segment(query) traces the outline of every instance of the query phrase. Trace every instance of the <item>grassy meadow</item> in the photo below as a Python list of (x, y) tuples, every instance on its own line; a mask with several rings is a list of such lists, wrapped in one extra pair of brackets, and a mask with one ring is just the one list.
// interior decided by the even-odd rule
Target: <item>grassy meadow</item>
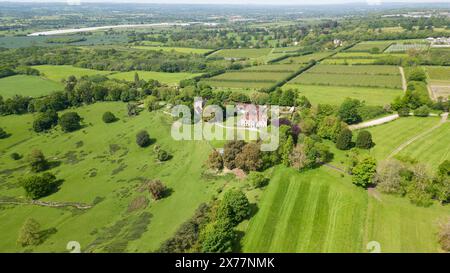
[(38, 97), (50, 94), (54, 91), (60, 91), (64, 89), (63, 85), (38, 76), (20, 75), (14, 75), (16, 76), (11, 76), (0, 79), (0, 94), (4, 99), (9, 98), (15, 95), (18, 95), (34, 97)]
[(382, 252), (438, 252), (439, 248), (436, 238), (439, 221), (445, 219), (450, 212), (448, 207), (435, 206), (430, 208), (420, 208), (411, 204), (406, 199), (386, 195), (372, 196), (366, 191), (352, 185), (349, 176), (342, 177), (336, 171), (323, 167), (302, 173), (282, 167), (277, 167), (268, 186), (265, 190), (261, 198), (256, 215), (249, 222), (243, 241), (243, 252), (369, 252), (366, 248), (367, 242), (376, 241), (380, 242)]
[(157, 80), (162, 83), (171, 84), (178, 84), (182, 80), (189, 79), (200, 75), (202, 74), (189, 73), (185, 72), (173, 73), (162, 72), (146, 71), (129, 71), (127, 72), (121, 72), (112, 74), (108, 76), (109, 78), (130, 81), (134, 81), (135, 72), (139, 74), (139, 78), (147, 81), (151, 79)]
[(68, 65), (41, 65), (32, 67), (40, 71), (43, 76), (53, 81), (60, 82), (66, 79), (72, 75), (78, 78), (83, 76), (104, 75), (108, 75), (114, 72), (110, 71), (103, 71), (91, 69), (81, 68)]
[[(0, 178), (1, 200), (8, 200), (20, 198), (25, 194), (19, 184), (19, 179), (30, 174), (26, 157), (32, 149), (41, 149), (49, 160), (57, 163), (50, 171), (63, 181), (59, 191), (41, 200), (63, 202), (79, 202), (94, 205), (91, 209), (82, 211), (71, 208), (53, 208), (25, 205), (0, 205), (0, 248), (2, 252), (66, 252), (67, 241), (80, 241), (82, 251), (97, 252), (147, 252), (157, 250), (162, 242), (170, 237), (180, 225), (191, 216), (200, 203), (209, 201), (219, 187), (225, 183), (224, 178), (202, 178), (203, 164), (211, 149), (208, 143), (201, 141), (174, 141), (170, 135), (171, 117), (161, 113), (142, 112), (139, 116), (131, 118), (126, 115), (126, 103), (110, 102), (81, 107), (76, 110), (84, 120), (84, 129), (71, 133), (62, 133), (59, 128), (45, 134), (37, 134), (31, 131), (33, 116), (29, 114), (25, 115), (0, 117), (1, 126), (12, 135), (0, 142)], [(21, 248), (16, 243), (18, 232), (24, 221), (31, 216), (43, 225), (42, 229), (56, 228), (56, 233), (50, 235), (44, 243), (32, 248)], [(148, 207), (131, 212), (129, 208), (131, 201), (139, 196), (151, 199), (148, 192), (139, 190), (144, 179), (159, 179), (171, 189), (171, 195), (159, 201), (150, 200)], [(155, 143), (146, 148), (139, 148), (135, 142), (135, 134), (142, 129), (146, 129)], [(156, 161), (155, 144), (166, 150), (174, 157), (169, 161), (162, 164)], [(112, 111), (120, 120), (111, 124), (105, 124), (101, 118), (104, 111)], [(20, 161), (14, 161), (9, 157), (13, 151), (25, 156)]]
[(156, 46), (133, 46), (133, 48), (137, 49), (146, 50), (163, 51), (167, 52), (171, 52), (173, 51), (178, 53), (191, 54), (198, 54), (202, 55), (212, 51), (212, 49), (191, 48), (181, 47), (176, 47)]

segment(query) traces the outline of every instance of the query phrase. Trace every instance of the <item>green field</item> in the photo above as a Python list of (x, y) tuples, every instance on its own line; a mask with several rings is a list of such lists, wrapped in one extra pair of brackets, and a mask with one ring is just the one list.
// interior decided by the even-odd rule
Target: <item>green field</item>
[(342, 86), (365, 87), (377, 87), (394, 89), (402, 87), (401, 79), (398, 67), (392, 66), (381, 66), (371, 65), (359, 66), (337, 65), (331, 65), (321, 64), (313, 67), (290, 81), (289, 84), (315, 85), (332, 86)]
[(367, 129), (372, 133), (374, 143), (377, 145), (369, 152), (378, 160), (382, 160), (385, 159), (397, 148), (403, 143), (417, 135), (431, 128), (439, 123), (439, 117), (430, 117), (426, 118), (414, 117), (408, 117), (406, 118), (401, 118), (392, 122), (371, 128)]
[(223, 49), (214, 53), (209, 56), (212, 57), (219, 57), (228, 58), (245, 59), (250, 58), (250, 59), (263, 57), (271, 53), (272, 49), (270, 48), (261, 48), (257, 49), (251, 48), (244, 48), (242, 49)]
[(281, 61), (280, 62), (280, 63), (287, 64), (304, 64), (308, 63), (313, 60), (319, 61), (318, 60), (328, 57), (335, 52), (316, 52), (318, 53), (313, 53), (311, 54), (287, 58)]
[(294, 53), (299, 51), (303, 49), (303, 47), (299, 46), (293, 46), (289, 47), (285, 47), (275, 48), (273, 51), (273, 53)]
[(300, 69), (302, 65), (294, 64), (270, 64), (272, 65), (268, 65), (252, 66), (244, 69), (241, 71), (249, 71), (268, 72), (294, 72)]
[(170, 52), (172, 51), (180, 53), (189, 54), (200, 54), (202, 55), (212, 51), (212, 49), (191, 48), (181, 47), (174, 47), (156, 46), (133, 46), (132, 48), (144, 50), (150, 50), (161, 51)]
[(378, 48), (379, 52), (382, 52), (390, 46), (393, 42), (391, 41), (364, 41), (366, 42), (361, 42), (359, 43), (347, 50), (349, 52), (369, 52), (374, 48)]
[(37, 76), (19, 75), (7, 77), (0, 79), (0, 95), (4, 98), (9, 98), (15, 95), (18, 95), (34, 97), (38, 97), (52, 93), (54, 91), (59, 91), (63, 90), (62, 84), (54, 82), (44, 78)]
[(366, 52), (341, 52), (323, 61), (322, 60), (322, 64), (333, 64), (337, 65), (342, 64), (350, 65), (355, 64), (364, 64), (362, 65), (372, 64), (376, 63), (378, 59), (389, 57), (401, 57), (399, 58), (407, 57), (407, 54), (373, 54)]
[(401, 95), (402, 91), (398, 89), (377, 88), (363, 87), (330, 86), (308, 85), (288, 84), (282, 87), (286, 90), (290, 88), (299, 90), (299, 94), (307, 97), (313, 105), (322, 104), (326, 104), (339, 105), (343, 102), (345, 98), (353, 98), (365, 101), (366, 105), (377, 105), (382, 106), (391, 103), (396, 97)]
[(425, 69), (427, 73), (430, 80), (433, 81), (437, 80), (438, 81), (446, 81), (450, 82), (450, 67), (440, 66), (426, 66)]
[(224, 81), (252, 81), (271, 82), (275, 82), (282, 79), (287, 77), (291, 73), (287, 72), (228, 72), (211, 78), (211, 80)]
[[(169, 238), (182, 223), (191, 217), (200, 203), (209, 201), (224, 182), (222, 178), (204, 180), (202, 164), (212, 148), (205, 141), (174, 141), (170, 135), (171, 117), (161, 113), (142, 112), (139, 116), (131, 118), (126, 115), (126, 104), (117, 102), (100, 103), (75, 109), (84, 119), (85, 128), (72, 133), (63, 133), (58, 129), (46, 134), (37, 134), (30, 131), (33, 115), (25, 115), (0, 117), (1, 127), (13, 135), (0, 141), (0, 179), (1, 199), (22, 197), (24, 193), (18, 182), (19, 178), (29, 174), (26, 157), (33, 148), (40, 148), (51, 161), (61, 163), (50, 170), (64, 182), (58, 191), (42, 200), (64, 202), (70, 201), (94, 204), (92, 208), (85, 211), (68, 208), (50, 208), (28, 205), (15, 206), (11, 205), (0, 205), (0, 248), (2, 252), (20, 252), (24, 251), (45, 252), (67, 252), (66, 245), (69, 241), (80, 241), (82, 251), (143, 252), (155, 251), (163, 241)], [(18, 247), (16, 241), (19, 230), (27, 217), (32, 217), (42, 224), (43, 229), (57, 228), (56, 233), (51, 235), (44, 243), (31, 249)], [(133, 212), (127, 212), (131, 200), (140, 195), (150, 199), (150, 193), (137, 191), (143, 179), (160, 179), (173, 191), (169, 196), (159, 201), (151, 201), (147, 208)], [(156, 142), (148, 148), (139, 148), (135, 143), (135, 134), (145, 128)], [(157, 162), (153, 146), (158, 145), (172, 154), (173, 158), (164, 164)], [(105, 124), (101, 118), (104, 111), (112, 111), (120, 120), (111, 124)], [(13, 151), (23, 155), (24, 159), (13, 161), (9, 156)]]
[(134, 77), (136, 72), (139, 74), (139, 78), (147, 81), (151, 79), (157, 80), (162, 83), (171, 84), (178, 84), (182, 80), (189, 79), (200, 75), (202, 74), (187, 73), (183, 72), (177, 73), (157, 72), (151, 71), (130, 71), (128, 72), (123, 72), (111, 74), (108, 78), (130, 81), (134, 81)]
[(403, 149), (399, 154), (399, 156), (405, 156), (416, 159), (418, 161), (428, 165), (431, 169), (435, 170), (437, 166), (445, 160), (450, 160), (450, 144), (448, 138), (450, 135), (450, 123), (448, 122), (440, 127), (434, 130), (430, 133), (414, 142)]
[(275, 171), (269, 185), (265, 191), (258, 206), (258, 213), (250, 220), (243, 242), (243, 251), (248, 252), (368, 252), (365, 245), (372, 240), (380, 242), (382, 252), (439, 252), (436, 234), (439, 220), (445, 219), (450, 212), (449, 208), (435, 206), (431, 208), (420, 208), (411, 204), (405, 199), (389, 196), (381, 195), (377, 198), (368, 195), (366, 191), (352, 185), (348, 176), (342, 177), (338, 172), (324, 167), (302, 173), (289, 169), (278, 167)]
[(78, 78), (82, 76), (103, 75), (108, 75), (114, 72), (110, 71), (104, 71), (82, 68), (76, 67), (68, 65), (41, 65), (32, 67), (42, 72), (43, 76), (53, 81), (60, 82), (65, 79), (72, 75)]
[(396, 43), (388, 47), (385, 51), (386, 53), (395, 52), (405, 52), (409, 50), (425, 50), (429, 48), (429, 46), (428, 44), (420, 43), (404, 44), (400, 43)]
[(265, 88), (269, 88), (275, 83), (273, 82), (250, 81), (243, 82), (241, 81), (217, 81), (211, 80), (205, 79), (207, 80), (202, 80), (201, 82), (209, 85), (214, 88), (229, 88), (234, 90), (243, 91), (241, 92), (253, 91), (256, 89)]

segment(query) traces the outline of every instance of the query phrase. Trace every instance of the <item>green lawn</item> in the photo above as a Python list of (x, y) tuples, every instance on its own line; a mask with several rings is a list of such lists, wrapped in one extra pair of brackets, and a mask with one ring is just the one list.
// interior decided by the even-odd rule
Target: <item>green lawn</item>
[(200, 75), (202, 74), (187, 73), (185, 72), (175, 73), (159, 72), (149, 71), (131, 71), (125, 72), (115, 73), (109, 76), (109, 78), (130, 81), (134, 81), (134, 77), (136, 72), (138, 73), (140, 79), (148, 80), (152, 79), (157, 80), (162, 83), (171, 84), (178, 84), (182, 80), (189, 79)]
[(401, 118), (392, 122), (371, 128), (367, 129), (372, 133), (374, 143), (377, 145), (369, 152), (378, 160), (383, 160), (388, 156), (398, 147), (405, 142), (417, 135), (438, 124), (440, 118), (436, 117), (429, 117), (425, 118), (417, 117), (408, 117), (406, 118)]
[(368, 195), (367, 191), (352, 185), (348, 176), (342, 177), (335, 171), (324, 167), (302, 173), (279, 166), (275, 171), (269, 185), (264, 191), (256, 214), (249, 222), (243, 241), (243, 251), (248, 252), (369, 252), (366, 248), (367, 243), (371, 241), (378, 241), (381, 245), (381, 252), (439, 252), (436, 234), (439, 222), (450, 214), (449, 208), (436, 205), (429, 208), (422, 208), (411, 205), (407, 199), (379, 194), (376, 198)]
[(82, 76), (103, 75), (107, 75), (113, 73), (112, 71), (104, 71), (82, 68), (76, 67), (68, 65), (41, 65), (32, 67), (42, 72), (43, 76), (53, 81), (60, 82), (65, 79), (72, 75), (78, 78)]
[(399, 156), (407, 156), (415, 159), (423, 163), (428, 165), (431, 169), (435, 170), (439, 164), (446, 160), (450, 160), (450, 142), (447, 140), (450, 135), (450, 123), (448, 122), (440, 127), (409, 145), (403, 150), (399, 154)]
[(376, 105), (383, 106), (392, 102), (396, 97), (401, 95), (402, 91), (398, 89), (379, 88), (361, 87), (331, 86), (306, 85), (292, 84), (287, 84), (282, 88), (287, 89), (291, 88), (299, 90), (300, 94), (306, 96), (314, 105), (321, 104), (327, 104), (340, 105), (347, 97), (358, 99), (366, 102), (367, 105)]
[(367, 203), (367, 196), (363, 190), (345, 185), (350, 183), (348, 178), (341, 179), (338, 173), (324, 169), (319, 169), (301, 173), (294, 170), (280, 167), (275, 172), (258, 206), (258, 212), (250, 221), (243, 243), (243, 251), (248, 252), (361, 252), (363, 245), (363, 228)]
[(34, 97), (38, 97), (52, 93), (54, 91), (59, 91), (63, 90), (62, 84), (54, 82), (44, 78), (37, 76), (19, 75), (7, 77), (0, 79), (0, 95), (4, 98), (9, 98), (17, 94), (18, 95)]
[[(0, 252), (18, 252), (31, 250), (37, 252), (64, 252), (68, 241), (79, 241), (83, 251), (147, 252), (156, 250), (164, 240), (170, 237), (181, 224), (191, 217), (200, 203), (209, 201), (225, 181), (221, 178), (207, 180), (202, 176), (203, 164), (212, 148), (205, 141), (174, 141), (170, 135), (171, 117), (160, 113), (142, 112), (138, 117), (130, 118), (126, 115), (126, 103), (110, 103), (100, 103), (75, 109), (84, 119), (85, 127), (77, 132), (65, 134), (58, 129), (46, 134), (37, 134), (30, 131), (33, 115), (28, 115), (0, 117), (0, 122), (5, 130), (13, 135), (0, 141), (0, 184), (1, 198), (23, 196), (23, 191), (18, 183), (18, 179), (29, 174), (25, 156), (34, 148), (40, 148), (51, 161), (58, 161), (62, 164), (50, 170), (64, 183), (57, 192), (42, 199), (46, 201), (69, 201), (95, 204), (93, 208), (83, 211), (66, 208), (47, 208), (27, 205), (19, 206), (1, 205), (0, 214)], [(142, 179), (159, 179), (171, 189), (171, 195), (159, 201), (151, 201), (147, 208), (136, 212), (127, 212), (128, 204), (137, 196), (144, 196), (150, 199), (150, 193), (137, 191)], [(32, 217), (42, 224), (43, 229), (56, 228), (57, 232), (49, 237), (44, 243), (31, 249), (19, 247), (16, 243), (18, 232), (27, 217)], [(156, 142), (148, 148), (139, 148), (135, 143), (135, 134), (145, 128)], [(164, 164), (158, 163), (153, 148), (157, 144), (172, 154), (173, 158)], [(100, 117), (106, 111), (112, 111), (120, 120), (111, 124), (104, 124)], [(24, 155), (24, 159), (13, 161), (10, 157), (12, 151)]]

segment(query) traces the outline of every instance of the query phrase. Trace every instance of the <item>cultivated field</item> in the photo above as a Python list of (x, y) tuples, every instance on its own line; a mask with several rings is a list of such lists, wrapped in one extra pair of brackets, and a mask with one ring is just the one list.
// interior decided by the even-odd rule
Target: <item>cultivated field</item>
[(269, 65), (266, 65), (254, 66), (243, 69), (242, 71), (264, 72), (294, 72), (300, 69), (302, 65), (294, 64), (273, 64)]
[(400, 74), (398, 68), (394, 66), (356, 66), (334, 65), (318, 65), (295, 78), (288, 83), (293, 84), (312, 85), (339, 86), (370, 87), (378, 87), (395, 89), (403, 87), (402, 86)]
[(407, 44), (403, 44), (399, 43), (401, 44), (394, 44), (385, 50), (386, 53), (395, 52), (405, 52), (409, 50), (425, 50), (429, 48), (429, 46), (428, 44), (420, 43)]
[(246, 59), (250, 58), (250, 59), (263, 57), (269, 54), (272, 50), (271, 48), (261, 48), (257, 49), (249, 48), (241, 49), (223, 49), (214, 53), (209, 56), (212, 57), (216, 57), (231, 58), (242, 59)]
[(182, 80), (189, 79), (200, 75), (202, 74), (188, 73), (183, 72), (177, 73), (158, 72), (150, 71), (129, 71), (125, 72), (115, 73), (108, 76), (109, 78), (130, 81), (134, 81), (134, 77), (136, 72), (138, 72), (139, 78), (147, 81), (151, 79), (156, 80), (162, 83), (171, 84), (178, 84)]
[(376, 63), (379, 59), (383, 58), (392, 57), (398, 57), (400, 58), (407, 57), (407, 54), (373, 54), (366, 52), (341, 52), (323, 61), (322, 64), (344, 64), (348, 65), (357, 64), (364, 64), (364, 65)]
[(287, 72), (274, 72), (274, 65), (268, 65), (267, 69), (272, 72), (264, 72), (265, 66), (260, 66), (253, 68), (259, 70), (256, 72), (251, 69), (240, 71), (232, 72), (228, 72), (202, 81), (214, 87), (218, 87), (235, 88), (244, 89), (248, 88), (252, 89), (261, 88), (267, 88), (273, 85), (278, 81), (282, 80), (289, 76), (293, 72), (285, 69), (293, 69), (293, 67), (288, 66), (288, 68), (284, 67), (277, 71), (286, 71)]
[[(182, 223), (191, 217), (200, 203), (209, 201), (225, 181), (220, 178), (202, 179), (203, 164), (211, 149), (205, 141), (174, 141), (170, 135), (171, 117), (161, 113), (142, 112), (139, 116), (131, 118), (126, 115), (126, 104), (117, 102), (99, 103), (75, 109), (84, 119), (85, 128), (72, 133), (62, 133), (58, 128), (47, 134), (37, 134), (30, 131), (33, 115), (25, 115), (0, 117), (1, 127), (13, 135), (0, 141), (0, 180), (1, 200), (13, 200), (25, 196), (18, 179), (30, 173), (26, 157), (32, 149), (40, 148), (51, 162), (58, 162), (50, 171), (63, 181), (59, 190), (42, 201), (79, 202), (93, 205), (93, 207), (84, 211), (71, 208), (51, 208), (28, 205), (15, 206), (11, 205), (0, 205), (0, 248), (2, 252), (20, 252), (24, 251), (45, 252), (65, 252), (68, 241), (79, 241), (83, 252), (149, 252), (157, 250), (162, 242), (171, 236)], [(42, 229), (56, 228), (56, 232), (50, 235), (44, 243), (36, 247), (23, 249), (16, 242), (20, 227), (30, 215), (42, 224)], [(144, 179), (161, 179), (171, 190), (171, 195), (159, 201), (150, 201), (147, 207), (133, 211), (128, 209), (130, 202), (139, 196), (152, 199), (147, 191), (138, 191)], [(139, 148), (134, 141), (136, 133), (145, 128), (156, 143), (147, 148)], [(172, 159), (162, 164), (156, 160), (155, 144), (172, 153)], [(107, 125), (102, 120), (102, 114), (106, 111), (111, 111), (121, 120)], [(14, 161), (9, 157), (13, 151), (25, 156), (20, 161)]]
[(441, 97), (447, 99), (450, 95), (450, 68), (443, 66), (426, 66), (425, 69), (428, 75), (428, 80), (429, 86), (435, 98)]
[(212, 51), (212, 49), (191, 48), (179, 47), (175, 47), (155, 46), (133, 46), (132, 48), (140, 49), (143, 50), (147, 50), (164, 51), (169, 52), (173, 51), (175, 52), (187, 54), (200, 54), (202, 55)]
[(377, 48), (379, 52), (382, 52), (389, 47), (392, 43), (391, 41), (368, 41), (364, 42), (361, 42), (357, 44), (346, 51), (353, 52), (369, 52), (374, 49), (372, 48)]
[(389, 104), (398, 96), (402, 95), (402, 91), (398, 89), (378, 88), (363, 87), (331, 86), (308, 85), (288, 84), (282, 88), (288, 89), (290, 88), (299, 90), (299, 94), (307, 97), (313, 105), (322, 104), (326, 104), (339, 105), (343, 102), (345, 98), (353, 98), (365, 101), (366, 105), (377, 105), (381, 106)]
[(318, 60), (328, 57), (335, 52), (316, 52), (318, 53), (314, 53), (300, 56), (292, 57), (287, 58), (281, 61), (280, 62), (280, 63), (287, 64), (304, 64), (308, 63), (313, 60), (319, 61)]
[(72, 75), (78, 78), (83, 76), (102, 75), (108, 75), (114, 72), (110, 71), (104, 71), (82, 68), (76, 67), (68, 65), (41, 65), (32, 67), (42, 72), (43, 76), (49, 79), (54, 81), (59, 82), (66, 79)]
[(4, 99), (9, 98), (15, 95), (29, 96), (32, 97), (38, 97), (52, 93), (54, 91), (59, 91), (63, 90), (62, 84), (54, 82), (44, 78), (37, 76), (19, 75), (7, 77), (0, 79), (0, 94)]

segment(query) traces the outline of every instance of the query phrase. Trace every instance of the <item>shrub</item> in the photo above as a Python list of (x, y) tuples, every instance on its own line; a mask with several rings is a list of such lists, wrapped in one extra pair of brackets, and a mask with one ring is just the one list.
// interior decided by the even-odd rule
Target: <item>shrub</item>
[(39, 114), (36, 118), (33, 123), (33, 130), (36, 132), (42, 132), (50, 129), (58, 123), (58, 116), (56, 112), (54, 111), (47, 111), (47, 112)]
[(408, 81), (420, 81), (425, 82), (427, 78), (425, 71), (421, 68), (417, 67), (412, 69), (411, 70), (408, 77)]
[(22, 156), (16, 152), (12, 152), (14, 153), (11, 153), (10, 157), (12, 158), (10, 159), (17, 160), (18, 160), (22, 158)]
[(235, 160), (237, 156), (245, 145), (245, 142), (241, 140), (237, 140), (239, 141), (230, 141), (225, 144), (224, 149), (223, 162), (224, 160), (224, 166), (231, 170), (232, 169), (236, 168)]
[(428, 117), (430, 113), (430, 108), (428, 106), (424, 105), (414, 110), (414, 115), (420, 117)]
[(231, 252), (232, 248), (233, 242), (236, 236), (231, 224), (226, 220), (222, 219), (215, 222), (210, 223), (204, 227), (200, 236), (202, 241), (201, 246), (201, 251), (205, 253), (222, 253)]
[(361, 106), (361, 102), (359, 100), (347, 98), (344, 101), (341, 105), (338, 111), (338, 115), (342, 121), (346, 122), (348, 124), (354, 124), (360, 122), (362, 119), (360, 115), (359, 114), (358, 110)]
[(61, 127), (64, 132), (72, 132), (77, 130), (81, 128), (81, 123), (80, 125), (81, 119), (81, 117), (75, 112), (69, 112), (62, 115), (59, 120), (59, 123)]
[(398, 115), (401, 117), (408, 117), (410, 114), (410, 108), (406, 107), (401, 107), (403, 108), (398, 109)]
[(158, 200), (163, 198), (167, 192), (167, 187), (159, 180), (153, 180), (148, 183), (148, 187), (149, 191), (152, 195), (155, 200)]
[(358, 133), (356, 141), (356, 147), (363, 149), (369, 149), (373, 147), (374, 145), (374, 144), (372, 140), (372, 136), (370, 132), (363, 130)]
[(0, 139), (3, 139), (8, 137), (10, 135), (2, 128), (0, 128)]
[(166, 161), (170, 159), (170, 154), (164, 150), (160, 149), (159, 149), (157, 153), (157, 157), (160, 162), (162, 162)]
[(41, 241), (40, 225), (36, 220), (32, 218), (28, 218), (24, 223), (20, 230), (18, 240), (17, 238), (17, 243), (21, 246), (23, 247), (28, 246), (37, 245), (42, 242)]
[(376, 174), (373, 181), (377, 184), (377, 187), (381, 192), (405, 195), (405, 180), (402, 174), (405, 168), (403, 164), (400, 161), (393, 159), (381, 162), (377, 168)]
[(117, 119), (114, 114), (108, 111), (104, 113), (102, 117), (103, 122), (108, 123), (112, 123), (116, 121)]
[(450, 176), (450, 160), (445, 160), (439, 165), (438, 170), (438, 174), (441, 176)]
[(345, 129), (341, 131), (337, 138), (336, 143), (336, 147), (341, 150), (350, 150), (348, 149), (352, 148), (352, 131), (347, 128), (345, 128)]
[(233, 227), (249, 216), (250, 212), (250, 204), (247, 198), (243, 192), (239, 190), (228, 190), (224, 195), (222, 201), (221, 201), (217, 211), (217, 215), (218, 219), (224, 219), (229, 220)]
[(150, 137), (147, 131), (143, 130), (139, 132), (138, 132), (136, 136), (136, 143), (141, 147), (147, 147), (150, 143)]
[(210, 169), (221, 170), (223, 169), (223, 160), (222, 156), (218, 151), (214, 149), (208, 157), (207, 164), (207, 165)]
[(247, 181), (255, 188), (260, 188), (264, 187), (269, 183), (269, 179), (266, 177), (265, 177), (263, 173), (257, 172), (250, 172), (248, 176), (247, 177)]
[(45, 171), (49, 166), (48, 162), (45, 157), (42, 151), (35, 149), (34, 151), (33, 149), (28, 158), (30, 163), (31, 169), (34, 172), (38, 172)]
[(27, 196), (32, 199), (38, 199), (42, 197), (47, 196), (55, 190), (57, 186), (57, 182), (56, 178), (53, 174), (49, 173), (44, 173), (41, 175), (36, 175), (26, 178), (20, 182), (25, 191)]

